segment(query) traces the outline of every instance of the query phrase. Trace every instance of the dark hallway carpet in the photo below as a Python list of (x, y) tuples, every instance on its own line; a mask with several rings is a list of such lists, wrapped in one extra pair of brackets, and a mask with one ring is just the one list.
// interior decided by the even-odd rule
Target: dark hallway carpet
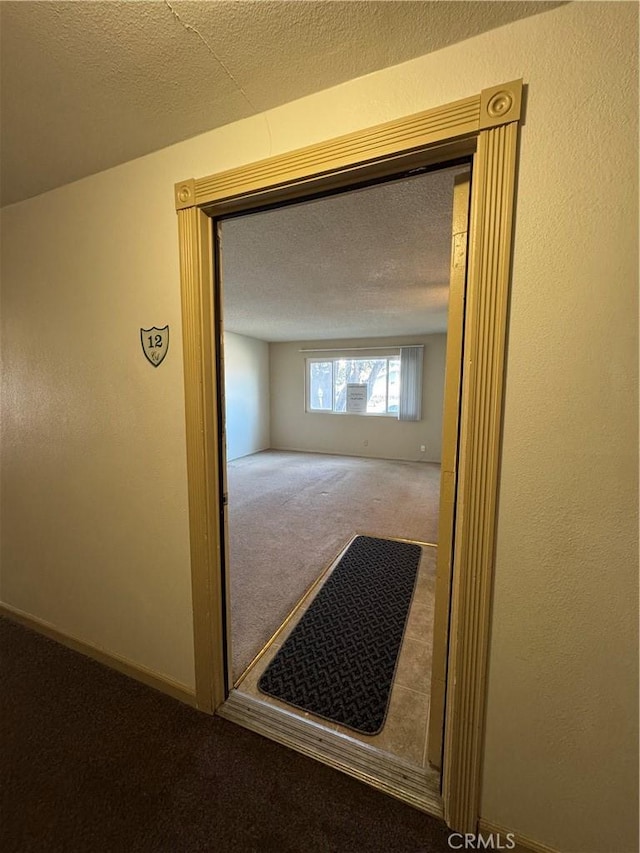
[(0, 686), (2, 797), (0, 820), (0, 848), (3, 852), (128, 853), (191, 853), (197, 851), (212, 853), (339, 853), (436, 853), (450, 850), (444, 824), (331, 769), (221, 719), (208, 717), (16, 624), (0, 618), (1, 659)]

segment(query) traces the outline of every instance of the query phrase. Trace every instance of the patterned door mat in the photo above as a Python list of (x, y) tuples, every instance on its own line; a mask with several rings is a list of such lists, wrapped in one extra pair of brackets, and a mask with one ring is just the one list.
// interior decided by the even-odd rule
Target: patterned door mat
[(419, 545), (359, 535), (349, 547), (260, 679), (258, 685), (262, 692), (296, 707), (365, 734), (377, 734), (383, 726), (405, 626), (413, 595), (421, 551)]

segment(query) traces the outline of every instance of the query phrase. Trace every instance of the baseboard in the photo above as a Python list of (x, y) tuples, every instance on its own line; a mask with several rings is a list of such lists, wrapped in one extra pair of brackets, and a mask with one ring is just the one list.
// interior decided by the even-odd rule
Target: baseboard
[(20, 624), (102, 664), (193, 707), (197, 707), (195, 692), (186, 686), (108, 651), (62, 632), (50, 623), (5, 603), (0, 603), (0, 615)]
[(481, 818), (478, 825), (478, 831), (485, 836), (491, 834), (500, 835), (503, 840), (509, 836), (516, 845), (513, 849), (513, 853), (561, 853), (557, 849), (533, 840), (516, 832), (513, 832), (505, 828)]
[(435, 460), (411, 457), (386, 457), (344, 452), (342, 451), (316, 450), (305, 449), (290, 447), (271, 447), (264, 450), (255, 452), (264, 452), (268, 451), (297, 453), (306, 454), (330, 456), (337, 456), (351, 458), (363, 458), (374, 461), (417, 462), (428, 464), (441, 465), (440, 460)]

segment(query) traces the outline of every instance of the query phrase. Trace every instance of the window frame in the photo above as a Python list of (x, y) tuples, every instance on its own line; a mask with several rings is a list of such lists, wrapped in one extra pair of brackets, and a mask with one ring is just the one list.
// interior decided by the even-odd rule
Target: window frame
[[(305, 414), (350, 416), (371, 418), (376, 417), (399, 420), (399, 412), (388, 412), (389, 398), (389, 360), (400, 358), (400, 346), (397, 351), (387, 352), (383, 355), (379, 354), (352, 356), (343, 354), (338, 350), (332, 351), (324, 357), (318, 356), (307, 356), (304, 360), (305, 408)], [(335, 363), (344, 359), (359, 360), (377, 360), (386, 361), (386, 373), (385, 396), (387, 412), (352, 412), (335, 410)], [(332, 362), (332, 377), (331, 386), (332, 392), (331, 409), (317, 409), (311, 408), (310, 396), (311, 392), (311, 364), (316, 363), (327, 363)], [(371, 352), (375, 353), (373, 347)]]

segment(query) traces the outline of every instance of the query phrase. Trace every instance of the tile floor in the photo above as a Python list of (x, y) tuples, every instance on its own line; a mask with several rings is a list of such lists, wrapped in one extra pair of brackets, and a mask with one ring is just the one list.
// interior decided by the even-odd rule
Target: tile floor
[[(393, 686), (386, 721), (379, 735), (367, 736), (302, 711), (298, 712), (300, 716), (318, 723), (333, 731), (346, 735), (353, 740), (363, 742), (411, 763), (418, 767), (426, 767), (426, 745), (428, 724), (436, 561), (436, 547), (423, 546), (416, 587), (406, 627)], [(243, 675), (236, 687), (238, 691), (289, 711), (295, 710), (289, 705), (260, 692), (257, 686), (259, 678), (313, 599), (320, 585), (294, 610), (290, 620), (277, 634), (261, 655)]]

